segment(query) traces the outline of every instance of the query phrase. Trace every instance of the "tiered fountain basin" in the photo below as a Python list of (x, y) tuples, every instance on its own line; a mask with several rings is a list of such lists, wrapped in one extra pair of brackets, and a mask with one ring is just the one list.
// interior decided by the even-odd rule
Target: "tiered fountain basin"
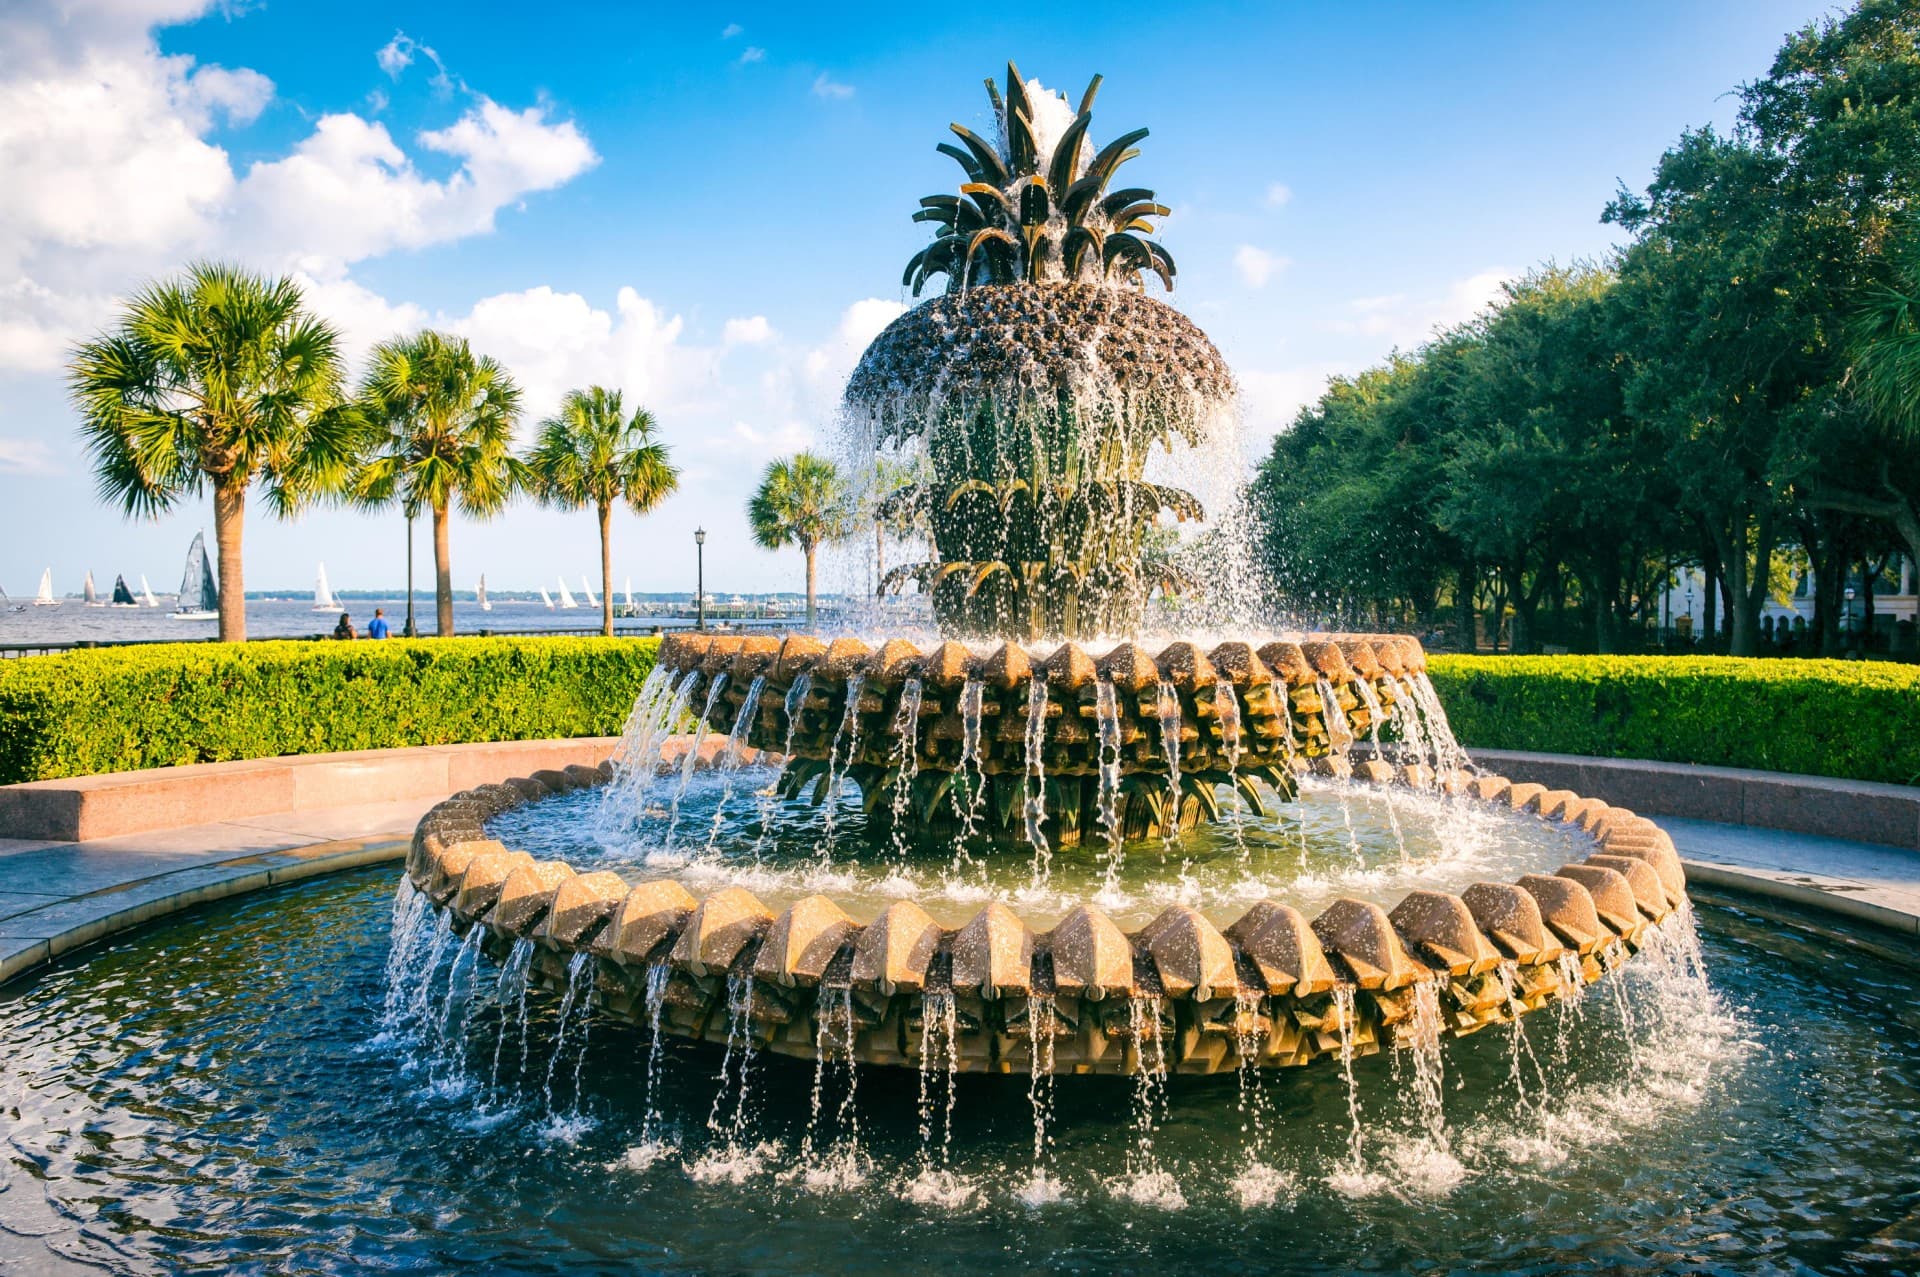
[(863, 917), (822, 894), (805, 895), (777, 911), (737, 884), (699, 895), (666, 875), (639, 882), (513, 849), (487, 836), (487, 824), (520, 807), (608, 784), (617, 766), (576, 767), (458, 793), (422, 819), (407, 862), (415, 909), (439, 911), (455, 931), (496, 961), (527, 963), (530, 977), (559, 988), (589, 976), (603, 1009), (661, 1033), (807, 1058), (922, 1068), (932, 1041), (942, 1070), (1008, 1073), (1209, 1073), (1310, 1063), (1471, 1033), (1580, 994), (1685, 916), (1685, 881), (1670, 839), (1649, 819), (1570, 793), (1455, 769), (1437, 777), (1376, 759), (1358, 764), (1356, 778), (1394, 792), (1429, 783), (1441, 799), (1553, 825), (1592, 850), (1555, 872), (1408, 894), (1390, 909), (1366, 900), (1339, 897), (1312, 919), (1283, 901), (1262, 900), (1222, 927), (1191, 906), (1173, 905), (1129, 932), (1091, 902), (1076, 904), (1040, 931), (998, 900), (947, 926), (915, 900), (896, 900)]
[(664, 640), (658, 665), (670, 677), (657, 687), (664, 708), (698, 706), (706, 728), (757, 748), (787, 755), (781, 795), (820, 797), (843, 779), (859, 787), (868, 817), (943, 841), (961, 833), (1014, 843), (1066, 847), (1091, 839), (1113, 843), (1151, 838), (1219, 817), (1221, 789), (1236, 791), (1260, 810), (1268, 797), (1291, 798), (1295, 774), (1313, 765), (1326, 774), (1349, 775), (1348, 745), (1387, 726), (1397, 710), (1416, 726), (1427, 711), (1414, 705), (1426, 663), (1418, 641), (1406, 636), (1315, 635), (1263, 643), (1224, 641), (1207, 650), (1184, 640), (1151, 652), (1134, 642), (1119, 642), (1097, 656), (1073, 641), (1043, 648), (1004, 643), (985, 651), (952, 640), (926, 650), (902, 639), (871, 646), (861, 640), (679, 635)]

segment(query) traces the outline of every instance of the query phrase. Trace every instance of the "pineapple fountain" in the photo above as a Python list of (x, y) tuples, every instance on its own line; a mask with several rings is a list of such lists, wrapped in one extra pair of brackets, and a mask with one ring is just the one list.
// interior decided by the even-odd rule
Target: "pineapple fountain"
[[(1164, 571), (1144, 566), (1156, 524), (1204, 517), (1199, 499), (1150, 475), (1154, 456), (1204, 446), (1234, 396), (1231, 376), (1208, 338), (1146, 287), (1175, 283), (1174, 260), (1150, 235), (1166, 210), (1147, 189), (1114, 187), (1144, 128), (1096, 146), (1090, 134), (1097, 77), (1075, 108), (1010, 69), (1004, 89), (988, 84), (999, 136), (991, 141), (955, 124), (959, 190), (925, 197), (916, 216), (936, 231), (903, 279), (916, 295), (937, 278), (946, 291), (909, 311), (875, 339), (849, 381), (847, 411), (862, 448), (913, 453), (921, 480), (891, 498), (919, 515), (933, 553), (887, 580), (928, 594), (945, 639), (674, 636), (666, 640), (612, 759), (457, 794), (419, 823), (397, 912), (395, 970), (430, 969), (445, 936), (504, 964), (506, 978), (565, 990), (560, 1031), (590, 1004), (650, 1028), (655, 1045), (671, 1034), (721, 1046), (745, 1101), (746, 1063), (762, 1051), (808, 1058), (820, 1073), (859, 1062), (935, 1074), (1030, 1074), (1037, 1119), (1053, 1075), (1207, 1073), (1342, 1061), (1392, 1045), (1412, 1048), (1429, 1078), (1442, 1037), (1472, 1033), (1573, 998), (1642, 948), (1684, 955), (1692, 935), (1680, 864), (1668, 835), (1632, 811), (1475, 771), (1452, 739), (1416, 641), (1401, 636), (1274, 633), (1209, 642), (1137, 637)], [(1341, 893), (1312, 916), (1263, 885), (1285, 880), (1246, 849), (1303, 800), (1303, 779), (1343, 821), (1355, 856), (1354, 796), (1376, 792), (1407, 864), (1401, 809), (1531, 836), (1547, 860), (1510, 880), (1427, 881), (1391, 904)], [(507, 844), (536, 811), (581, 800), (596, 789), (598, 838), (585, 851), (546, 859)], [(1234, 906), (1180, 894), (1201, 845), (1238, 849)], [(782, 829), (793, 828), (828, 874), (773, 874)], [(946, 863), (939, 900), (901, 889), (927, 855)], [(621, 874), (604, 866), (650, 822), (666, 833)], [(808, 888), (875, 868), (859, 900)], [(1056, 891), (1070, 862), (1090, 866), (1082, 899)], [(703, 782), (719, 799), (688, 819)]]

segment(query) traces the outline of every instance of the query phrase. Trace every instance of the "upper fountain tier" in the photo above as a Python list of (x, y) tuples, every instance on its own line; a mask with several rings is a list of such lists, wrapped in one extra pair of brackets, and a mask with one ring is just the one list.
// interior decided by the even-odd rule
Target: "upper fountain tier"
[(1196, 325), (1144, 291), (1149, 276), (1172, 288), (1176, 270), (1167, 251), (1148, 237), (1166, 211), (1146, 188), (1107, 189), (1145, 130), (1131, 132), (1096, 150), (1088, 138), (1097, 76), (1075, 110), (1009, 65), (1006, 96), (988, 85), (1000, 133), (995, 146), (955, 123), (963, 147), (941, 145), (966, 171), (959, 192), (926, 197), (914, 219), (936, 224), (935, 240), (910, 261), (905, 279), (917, 295), (932, 276), (946, 277), (947, 293), (908, 312), (875, 338), (852, 375), (847, 392), (848, 415), (872, 447), (922, 448), (929, 477), (892, 498), (916, 511), (930, 530), (934, 558), (890, 573), (889, 585), (918, 581), (947, 632), (1025, 638), (1133, 633), (1151, 589), (1172, 583), (1165, 567), (1146, 564), (1146, 530), (1164, 512), (1180, 520), (1200, 518), (1200, 503), (1188, 492), (1147, 481), (1144, 471), (1153, 448), (1204, 444), (1234, 399), (1233, 379), (1218, 351)]

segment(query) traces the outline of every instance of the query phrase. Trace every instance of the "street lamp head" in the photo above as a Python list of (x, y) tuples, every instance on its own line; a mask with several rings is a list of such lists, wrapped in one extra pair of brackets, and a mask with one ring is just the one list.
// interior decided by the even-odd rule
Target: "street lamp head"
[(696, 528), (694, 536), (697, 545), (703, 545), (706, 539), (706, 534), (703, 528)]

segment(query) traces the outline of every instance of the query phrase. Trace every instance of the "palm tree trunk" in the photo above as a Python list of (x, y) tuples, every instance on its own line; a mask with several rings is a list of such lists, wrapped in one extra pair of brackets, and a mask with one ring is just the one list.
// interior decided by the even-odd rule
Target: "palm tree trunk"
[(446, 505), (440, 504), (433, 507), (433, 528), (436, 569), (436, 592), (437, 632), (442, 638), (454, 635), (454, 627), (449, 538), (449, 512)]
[(803, 545), (806, 567), (806, 600), (807, 626), (810, 631), (815, 628), (816, 616), (816, 547), (810, 544)]
[(611, 506), (605, 501), (598, 503), (598, 514), (603, 587), (602, 592), (603, 634), (609, 637), (613, 636), (613, 604), (611, 586), (610, 525)]
[(246, 487), (245, 481), (229, 478), (215, 482), (214, 490), (214, 518), (219, 576), (218, 635), (222, 642), (244, 642), (246, 638), (245, 598), (242, 562), (243, 525)]

